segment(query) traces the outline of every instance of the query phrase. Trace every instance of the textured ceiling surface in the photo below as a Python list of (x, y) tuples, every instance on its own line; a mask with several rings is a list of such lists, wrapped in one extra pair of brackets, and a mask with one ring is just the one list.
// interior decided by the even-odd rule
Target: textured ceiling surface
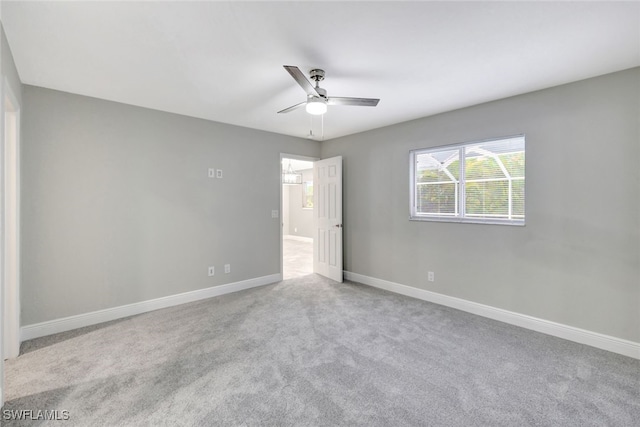
[[(2, 1), (2, 21), (23, 83), (298, 137), (308, 136), (310, 128), (318, 138), (329, 139), (616, 71), (640, 65), (640, 2), (319, 2), (309, 1), (287, 2), (22, 2)], [(322, 119), (310, 116), (302, 109), (284, 115), (275, 112), (305, 100), (307, 96), (281, 66), (296, 65), (306, 74), (312, 67), (326, 70), (326, 78), (322, 85), (330, 95), (381, 98), (378, 107), (331, 106)]]

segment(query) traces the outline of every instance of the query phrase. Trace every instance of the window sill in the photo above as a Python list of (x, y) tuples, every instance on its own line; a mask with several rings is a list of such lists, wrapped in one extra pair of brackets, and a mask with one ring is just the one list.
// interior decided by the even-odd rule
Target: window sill
[(482, 224), (491, 225), (496, 225), (519, 226), (525, 226), (525, 220), (506, 220), (492, 219), (468, 218), (459, 218), (453, 217), (449, 218), (445, 217), (419, 216), (410, 216), (408, 220), (413, 221), (441, 222), (458, 223)]

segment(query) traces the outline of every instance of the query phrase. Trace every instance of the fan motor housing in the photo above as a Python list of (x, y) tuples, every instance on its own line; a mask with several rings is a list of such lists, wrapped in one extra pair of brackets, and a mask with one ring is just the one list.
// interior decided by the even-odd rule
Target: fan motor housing
[(324, 70), (320, 69), (312, 69), (310, 72), (310, 77), (313, 81), (318, 82), (324, 80), (325, 72)]
[[(315, 89), (318, 94), (319, 94), (321, 98), (326, 98), (327, 96), (327, 91), (324, 89), (317, 86)], [(313, 98), (315, 96), (313, 95), (308, 95), (309, 98)]]

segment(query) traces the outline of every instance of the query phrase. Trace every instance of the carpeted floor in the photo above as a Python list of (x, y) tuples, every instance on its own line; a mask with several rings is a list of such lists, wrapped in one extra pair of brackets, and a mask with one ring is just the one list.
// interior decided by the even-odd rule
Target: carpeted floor
[[(352, 283), (337, 284), (314, 274), (259, 288), (171, 308), (23, 343), (23, 355), (6, 363), (7, 410), (67, 410), (71, 419), (50, 424), (67, 426), (193, 426), (219, 425), (248, 426), (355, 426), (637, 426), (640, 419), (640, 361), (529, 331), (441, 306)], [(34, 423), (3, 422), (3, 426), (34, 425)]]

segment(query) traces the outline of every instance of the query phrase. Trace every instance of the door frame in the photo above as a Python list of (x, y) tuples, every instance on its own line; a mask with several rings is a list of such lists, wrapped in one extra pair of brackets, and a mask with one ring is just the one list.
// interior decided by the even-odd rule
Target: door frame
[[(2, 269), (1, 274), (3, 298), (2, 315), (3, 324), (2, 337), (2, 359), (18, 357), (20, 348), (20, 203), (20, 168), (21, 138), (20, 131), (21, 107), (6, 78), (4, 78), (4, 94), (2, 110), (3, 114), (2, 175), (2, 237)], [(11, 120), (15, 126), (13, 138), (7, 142), (7, 123)]]
[[(301, 155), (292, 154), (284, 153), (280, 153), (279, 164), (278, 163), (279, 178), (278, 180), (279, 184), (279, 188), (280, 202), (279, 200), (280, 212), (279, 218), (280, 224), (279, 238), (280, 254), (280, 280), (283, 280), (284, 274), (283, 263), (283, 230), (284, 226), (283, 219), (283, 194), (282, 171), (282, 163), (283, 159), (291, 159), (307, 161), (314, 162), (321, 159), (317, 157), (312, 157)], [(315, 205), (314, 207), (314, 213), (315, 211)]]

